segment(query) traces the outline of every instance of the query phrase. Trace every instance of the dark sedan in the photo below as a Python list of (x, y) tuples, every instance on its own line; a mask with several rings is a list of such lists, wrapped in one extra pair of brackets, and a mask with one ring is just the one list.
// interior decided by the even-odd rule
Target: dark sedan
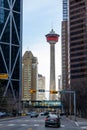
[(59, 116), (55, 114), (50, 114), (46, 117), (45, 122), (45, 127), (50, 126), (60, 127), (60, 125), (61, 125)]

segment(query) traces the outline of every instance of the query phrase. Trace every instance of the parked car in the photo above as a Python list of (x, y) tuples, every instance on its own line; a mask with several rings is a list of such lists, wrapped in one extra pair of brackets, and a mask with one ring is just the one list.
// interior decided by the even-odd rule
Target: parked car
[(60, 127), (61, 124), (59, 116), (55, 114), (50, 114), (46, 117), (45, 122), (45, 127), (51, 126)]
[(40, 115), (36, 112), (32, 112), (30, 115), (31, 119), (33, 117), (38, 117)]

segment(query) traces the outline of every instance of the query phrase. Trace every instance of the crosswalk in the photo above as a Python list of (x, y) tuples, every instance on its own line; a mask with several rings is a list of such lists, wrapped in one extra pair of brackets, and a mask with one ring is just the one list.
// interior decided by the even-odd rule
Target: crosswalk
[[(0, 123), (0, 127), (3, 126), (11, 127), (15, 126), (26, 127), (39, 127), (39, 125), (41, 129), (41, 127), (45, 127), (45, 126), (37, 123), (35, 124), (29, 124), (25, 123), (21, 124), (22, 123), (19, 124), (15, 123), (3, 124), (5, 123)], [(61, 123), (61, 128), (64, 128), (65, 126), (66, 125), (62, 125)]]
[[(44, 120), (43, 119), (37, 120), (38, 119), (33, 119), (33, 121), (29, 119), (23, 119), (25, 120), (21, 119), (17, 119), (15, 120), (10, 120), (6, 122), (0, 122), (0, 127), (4, 126), (8, 127), (6, 126), (10, 127), (14, 126), (25, 127), (40, 127), (38, 126), (43, 127), (44, 127)], [(42, 124), (42, 125), (39, 124), (43, 123)], [(32, 124), (32, 122), (33, 122), (33, 123)]]
[(87, 130), (87, 121), (77, 121), (79, 122), (75, 122), (77, 126), (84, 130)]
[[(13, 126), (26, 127), (39, 127), (39, 125), (41, 129), (41, 127), (45, 127), (43, 124), (42, 126), (39, 124), (30, 124), (32, 125), (28, 124), (15, 124), (17, 123), (11, 124), (12, 123), (8, 124), (2, 124), (4, 123), (0, 124), (0, 128), (2, 126), (13, 127)], [(62, 125), (61, 124), (61, 128), (64, 128), (66, 126)]]
[(0, 124), (0, 128), (2, 126), (7, 126), (12, 127), (13, 126), (17, 126), (24, 127), (22, 126), (26, 127), (24, 126), (28, 127), (35, 126), (35, 127), (39, 127), (41, 125), (39, 124), (30, 124), (32, 125), (28, 124), (15, 124), (17, 123), (11, 124), (12, 123), (8, 124), (2, 124), (4, 123)]

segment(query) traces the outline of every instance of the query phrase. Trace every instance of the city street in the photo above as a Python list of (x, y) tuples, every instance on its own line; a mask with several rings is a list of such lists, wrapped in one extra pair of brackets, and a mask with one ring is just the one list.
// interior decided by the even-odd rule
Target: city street
[(25, 117), (20, 117), (12, 119), (8, 119), (2, 120), (0, 118), (0, 130), (50, 130), (48, 129), (52, 130), (56, 129), (55, 130), (59, 129), (60, 130), (80, 130), (84, 129), (82, 130), (87, 130), (87, 122), (85, 121), (81, 121), (81, 120), (76, 122), (65, 117), (62, 117), (61, 120), (61, 127), (59, 128), (55, 128), (49, 127), (45, 128), (44, 121), (45, 121), (45, 117), (30, 118), (29, 116)]

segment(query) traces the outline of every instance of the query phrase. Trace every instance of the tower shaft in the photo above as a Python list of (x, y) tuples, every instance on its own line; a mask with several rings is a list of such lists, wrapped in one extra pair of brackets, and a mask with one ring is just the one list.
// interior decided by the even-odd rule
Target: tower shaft
[[(50, 44), (50, 90), (56, 90), (55, 76), (55, 44)], [(55, 100), (55, 96), (56, 95), (52, 94), (49, 96), (50, 100)]]

